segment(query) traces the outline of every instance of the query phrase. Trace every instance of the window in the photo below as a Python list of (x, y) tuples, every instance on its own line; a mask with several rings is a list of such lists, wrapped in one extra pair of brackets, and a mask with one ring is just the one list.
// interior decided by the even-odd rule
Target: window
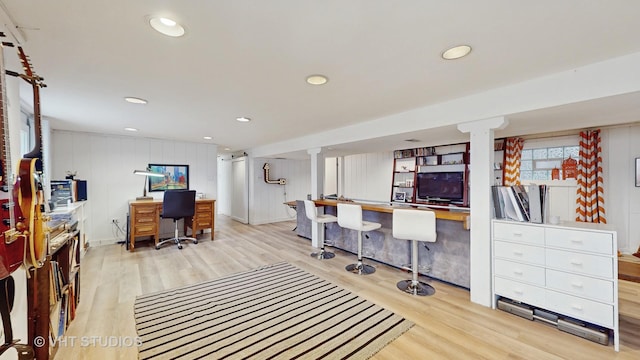
[(560, 179), (562, 179), (562, 161), (570, 157), (577, 160), (579, 155), (579, 145), (570, 145), (568, 146), (538, 147), (525, 149), (522, 151), (520, 173), (521, 180), (533, 181), (540, 180), (551, 180), (551, 171), (556, 168), (560, 170)]

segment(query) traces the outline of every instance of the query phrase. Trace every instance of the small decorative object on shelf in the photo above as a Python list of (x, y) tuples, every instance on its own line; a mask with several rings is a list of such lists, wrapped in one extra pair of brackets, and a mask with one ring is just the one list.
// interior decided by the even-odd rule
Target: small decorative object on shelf
[(568, 158), (562, 162), (563, 177), (563, 181), (564, 179), (573, 178), (575, 179), (577, 176), (577, 160), (573, 159), (570, 155), (569, 158)]
[(406, 199), (406, 192), (396, 192), (394, 196), (394, 201), (404, 202)]

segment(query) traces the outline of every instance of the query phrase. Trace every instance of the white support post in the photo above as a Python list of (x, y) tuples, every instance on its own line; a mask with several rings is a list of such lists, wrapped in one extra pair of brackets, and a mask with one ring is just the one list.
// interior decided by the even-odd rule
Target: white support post
[[(310, 192), (312, 199), (319, 199), (324, 189), (324, 172), (325, 163), (321, 148), (315, 148), (307, 150), (311, 160), (311, 192)], [(320, 228), (324, 224), (312, 223), (312, 246), (318, 249), (320, 244), (319, 237), (322, 233)]]
[(469, 187), (470, 215), (470, 298), (472, 302), (489, 307), (492, 306), (491, 291), (492, 284), (491, 279), (492, 274), (491, 253), (491, 186), (493, 182), (494, 144), (494, 129), (502, 129), (508, 125), (507, 119), (502, 117), (488, 119), (458, 124), (458, 130), (470, 134), (470, 156), (469, 163), (471, 167)]

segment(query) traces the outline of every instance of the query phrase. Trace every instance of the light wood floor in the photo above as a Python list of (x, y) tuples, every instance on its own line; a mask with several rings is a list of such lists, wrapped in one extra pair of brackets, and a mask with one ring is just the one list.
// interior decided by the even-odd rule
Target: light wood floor
[(337, 284), (371, 301), (397, 313), (415, 322), (415, 326), (375, 355), (375, 359), (640, 359), (640, 284), (620, 281), (620, 294), (621, 352), (615, 353), (612, 346), (606, 347), (560, 331), (550, 326), (471, 303), (468, 291), (436, 281), (430, 281), (437, 291), (432, 297), (413, 297), (396, 290), (396, 281), (411, 278), (408, 273), (375, 262), (377, 273), (367, 276), (357, 276), (345, 271), (343, 267), (353, 261), (353, 255), (336, 250), (335, 259), (319, 261), (310, 257), (311, 248), (310, 241), (296, 236), (292, 230), (295, 222), (288, 222), (255, 226), (242, 225), (219, 215), (214, 242), (204, 236), (198, 245), (188, 244), (181, 251), (174, 247), (165, 247), (158, 251), (140, 241), (135, 253), (129, 253), (120, 244), (90, 248), (81, 262), (81, 296), (76, 318), (69, 327), (67, 338), (76, 337), (76, 346), (61, 344), (55, 359), (137, 359), (137, 348), (124, 346), (103, 346), (99, 343), (81, 344), (82, 337), (110, 337), (125, 344), (136, 335), (133, 313), (134, 299), (138, 295), (194, 283), (281, 261), (285, 261)]

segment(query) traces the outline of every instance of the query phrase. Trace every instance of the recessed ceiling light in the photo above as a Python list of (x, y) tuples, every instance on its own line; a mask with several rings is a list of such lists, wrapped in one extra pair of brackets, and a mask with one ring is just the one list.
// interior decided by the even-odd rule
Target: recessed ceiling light
[(246, 117), (237, 117), (236, 120), (240, 122), (250, 122), (251, 120), (250, 118)]
[(462, 45), (454, 47), (453, 47), (447, 50), (442, 53), (442, 58), (448, 60), (458, 59), (463, 57), (469, 54), (472, 50), (470, 46), (466, 45)]
[(204, 136), (203, 139), (208, 140), (212, 140), (212, 137), (210, 136)]
[(231, 149), (227, 147), (225, 147), (224, 150), (226, 151), (230, 151)]
[(311, 75), (306, 78), (306, 82), (309, 84), (314, 85), (322, 85), (327, 83), (328, 82), (328, 78), (326, 76), (318, 74), (314, 74), (316, 75)]
[(179, 37), (185, 35), (185, 29), (179, 24), (175, 21), (171, 19), (162, 17), (153, 17), (149, 19), (149, 23), (151, 27), (162, 34), (172, 37)]
[(139, 131), (137, 130), (139, 129), (128, 127), (127, 127), (123, 129), (126, 131), (135, 132)]
[(149, 102), (146, 100), (141, 98), (133, 97), (124, 97), (125, 101), (136, 104), (146, 104)]

